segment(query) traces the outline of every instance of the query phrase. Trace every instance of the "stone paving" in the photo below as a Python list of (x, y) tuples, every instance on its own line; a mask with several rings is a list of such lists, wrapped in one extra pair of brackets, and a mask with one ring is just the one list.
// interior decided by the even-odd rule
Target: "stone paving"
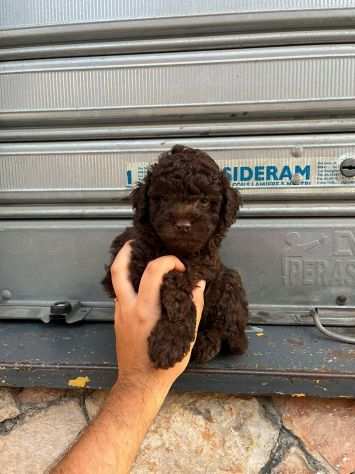
[[(355, 400), (338, 399), (334, 400), (306, 398), (280, 397), (269, 398), (241, 397), (216, 394), (171, 393), (146, 438), (132, 470), (133, 474), (304, 474), (351, 474), (355, 472)], [(41, 389), (20, 389), (0, 388), (0, 474), (42, 474), (62, 455), (87, 424), (98, 412), (105, 400), (107, 391), (93, 391)]]

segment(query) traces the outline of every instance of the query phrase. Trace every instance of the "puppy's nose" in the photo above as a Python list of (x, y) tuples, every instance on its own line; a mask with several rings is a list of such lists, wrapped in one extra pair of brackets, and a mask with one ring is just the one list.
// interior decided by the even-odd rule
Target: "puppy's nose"
[(179, 219), (175, 224), (176, 228), (180, 231), (186, 232), (190, 231), (191, 227), (191, 223), (189, 220), (183, 219)]

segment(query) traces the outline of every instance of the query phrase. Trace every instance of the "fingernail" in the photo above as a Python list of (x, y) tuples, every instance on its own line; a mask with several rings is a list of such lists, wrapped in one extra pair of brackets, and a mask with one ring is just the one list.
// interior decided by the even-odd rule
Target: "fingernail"
[(206, 282), (205, 280), (201, 280), (201, 282), (200, 280), (197, 286), (203, 290), (204, 291), (206, 286)]

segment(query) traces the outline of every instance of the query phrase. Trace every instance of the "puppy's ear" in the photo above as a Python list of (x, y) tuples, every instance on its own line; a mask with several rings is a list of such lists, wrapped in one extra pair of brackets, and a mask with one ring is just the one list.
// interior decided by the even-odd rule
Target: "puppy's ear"
[(215, 233), (210, 243), (210, 250), (212, 251), (219, 246), (226, 232), (231, 225), (235, 222), (237, 217), (237, 213), (241, 204), (241, 198), (239, 192), (235, 189), (231, 187), (229, 181), (222, 172), (221, 176), (222, 186), (222, 204), (220, 212), (220, 219)]
[(130, 195), (130, 200), (133, 206), (135, 212), (134, 217), (134, 223), (136, 224), (145, 225), (149, 224), (149, 205), (148, 190), (150, 185), (151, 179), (151, 171), (149, 170), (143, 181), (139, 182), (136, 186), (132, 191)]
[(223, 173), (222, 177), (223, 195), (223, 199), (221, 211), (221, 222), (220, 224), (224, 233), (236, 220), (238, 211), (241, 204), (241, 197), (239, 193), (236, 189), (231, 187), (229, 181)]

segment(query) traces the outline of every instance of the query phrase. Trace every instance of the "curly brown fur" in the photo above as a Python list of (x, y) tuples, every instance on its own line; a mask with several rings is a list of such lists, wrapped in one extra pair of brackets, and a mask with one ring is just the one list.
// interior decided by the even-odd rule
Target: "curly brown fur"
[[(170, 152), (163, 153), (156, 164), (152, 165), (145, 178), (132, 192), (131, 197), (135, 212), (134, 225), (116, 238), (111, 245), (112, 261), (125, 242), (132, 239), (132, 256), (129, 269), (133, 287), (138, 291), (140, 279), (149, 261), (164, 255), (174, 254), (183, 261), (187, 269), (185, 273), (169, 272), (164, 278), (161, 289), (161, 317), (148, 339), (150, 358), (156, 367), (167, 368), (172, 366), (186, 355), (194, 338), (196, 319), (195, 307), (192, 301), (192, 290), (200, 279), (206, 279), (205, 304), (196, 342), (191, 357), (198, 362), (207, 362), (223, 349), (235, 354), (244, 352), (248, 346), (245, 332), (248, 316), (248, 304), (239, 273), (227, 268), (221, 263), (218, 249), (229, 227), (235, 222), (240, 202), (239, 194), (230, 185), (227, 179), (209, 155), (201, 150), (175, 145)], [(109, 264), (103, 283), (107, 291), (114, 297)]]

